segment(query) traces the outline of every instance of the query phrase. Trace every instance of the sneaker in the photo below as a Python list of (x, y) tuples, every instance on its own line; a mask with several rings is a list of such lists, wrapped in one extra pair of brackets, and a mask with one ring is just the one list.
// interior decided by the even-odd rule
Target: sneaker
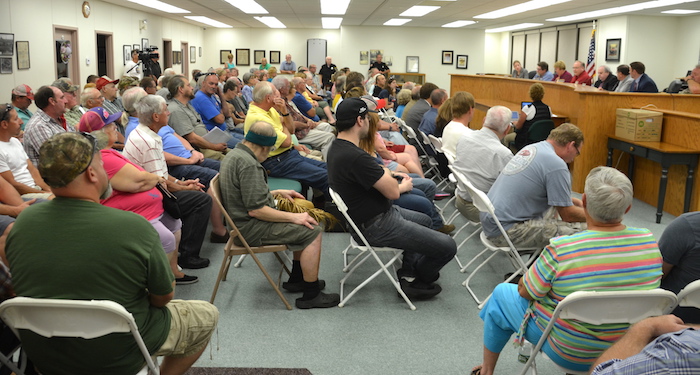
[(438, 190), (435, 195), (434, 198), (434, 200), (441, 200), (447, 198), (448, 198), (452, 195), (450, 193), (440, 190)]
[[(414, 300), (422, 300), (429, 299), (437, 295), (442, 291), (441, 287), (437, 284), (433, 283), (427, 284), (417, 279), (413, 282), (409, 282), (404, 279), (400, 279), (400, 284), (401, 288), (409, 299)], [(402, 298), (400, 294), (397, 293), (400, 298)]]
[(182, 268), (191, 269), (199, 269), (204, 268), (209, 266), (210, 261), (206, 258), (202, 258), (198, 256), (190, 256), (188, 257), (180, 256), (178, 263)]
[(183, 277), (175, 279), (176, 283), (176, 285), (183, 285), (192, 284), (198, 282), (198, 276), (184, 275)]
[(295, 303), (296, 307), (300, 309), (323, 308), (328, 308), (337, 306), (339, 304), (340, 300), (339, 294), (333, 293), (328, 294), (321, 292), (314, 298), (309, 300), (303, 300), (300, 298), (296, 299)]
[(455, 225), (451, 224), (447, 224), (445, 225), (444, 225), (440, 228), (436, 230), (440, 232), (442, 233), (447, 234), (448, 234), (452, 233), (455, 229), (456, 228)]
[(219, 235), (211, 231), (210, 236), (210, 242), (213, 243), (227, 243), (227, 240), (228, 242), (230, 236), (228, 232), (224, 235)]
[[(298, 282), (283, 282), (282, 284), (282, 288), (289, 292), (294, 293), (303, 292), (304, 288), (304, 283), (305, 282), (302, 281)], [(324, 289), (326, 284), (324, 280), (319, 279), (318, 282), (319, 290), (323, 290)]]

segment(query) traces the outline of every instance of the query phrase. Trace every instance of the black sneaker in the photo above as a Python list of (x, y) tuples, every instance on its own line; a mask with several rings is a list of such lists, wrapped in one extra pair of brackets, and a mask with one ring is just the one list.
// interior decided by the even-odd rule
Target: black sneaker
[(296, 307), (300, 309), (323, 308), (328, 308), (337, 306), (339, 304), (340, 300), (339, 294), (335, 293), (328, 294), (321, 292), (314, 298), (309, 300), (303, 300), (300, 298), (296, 299), (295, 303)]
[[(294, 293), (304, 292), (304, 281), (299, 281), (301, 282), (283, 282), (282, 284), (282, 288), (289, 292)], [(319, 290), (323, 290), (324, 289), (326, 284), (324, 280), (319, 279), (318, 284)]]
[[(422, 300), (429, 299), (437, 295), (442, 291), (441, 287), (437, 284), (433, 283), (428, 284), (416, 279), (412, 282), (408, 282), (408, 281), (404, 279), (400, 279), (400, 284), (401, 288), (409, 299), (414, 300)], [(398, 292), (397, 295), (402, 298)]]
[(183, 285), (192, 284), (198, 282), (198, 276), (184, 275), (183, 277), (175, 279), (176, 283), (176, 285)]
[(211, 231), (210, 236), (210, 242), (213, 243), (227, 243), (227, 240), (228, 242), (230, 236), (228, 232), (223, 235), (219, 235)]
[(187, 257), (181, 256), (178, 261), (180, 267), (188, 269), (199, 269), (204, 268), (209, 266), (210, 261), (206, 258), (202, 258), (198, 256), (193, 256)]

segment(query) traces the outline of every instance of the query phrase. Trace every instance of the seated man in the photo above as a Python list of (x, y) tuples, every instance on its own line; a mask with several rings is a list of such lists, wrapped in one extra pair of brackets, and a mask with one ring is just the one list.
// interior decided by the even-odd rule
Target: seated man
[(591, 372), (592, 375), (620, 374), (641, 375), (666, 374), (696, 374), (700, 366), (700, 357), (698, 353), (700, 349), (700, 330), (695, 327), (685, 325), (683, 321), (674, 315), (664, 315), (657, 317), (650, 317), (630, 327), (623, 337), (601, 355), (595, 363)]
[(332, 187), (343, 199), (349, 208), (348, 213), (355, 223), (361, 228), (366, 239), (372, 246), (390, 246), (404, 250), (402, 268), (397, 272), (401, 287), (410, 299), (422, 299), (431, 298), (441, 292), (441, 287), (435, 283), (439, 277), (439, 272), (456, 254), (456, 242), (448, 235), (430, 229), (431, 221), (429, 216), (392, 205), (391, 201), (399, 198), (400, 194), (412, 190), (411, 179), (403, 179), (399, 183), (388, 169), (380, 167), (372, 156), (359, 147), (360, 140), (369, 132), (368, 108), (364, 101), (358, 98), (347, 98), (338, 106), (336, 127), (339, 133), (329, 152), (329, 177)]
[(164, 154), (169, 174), (183, 180), (192, 179), (197, 179), (208, 189), (210, 181), (217, 175), (220, 168), (220, 162), (216, 160), (204, 158), (203, 154), (195, 150), (189, 142), (177, 134), (172, 127), (165, 125), (157, 132), (162, 139)]
[(552, 81), (554, 77), (554, 74), (548, 70), (549, 66), (547, 62), (542, 61), (537, 64), (536, 70), (536, 74), (533, 78), (533, 80), (548, 81)]
[(419, 125), (419, 130), (428, 135), (434, 134), (436, 127), (436, 120), (438, 113), (438, 111), (443, 104), (448, 98), (446, 91), (443, 89), (434, 89), (430, 96), (430, 100), (431, 106), (428, 111), (425, 112)]
[[(583, 229), (580, 223), (586, 221), (580, 199), (571, 198), (571, 176), (567, 164), (572, 162), (580, 153), (583, 143), (583, 132), (573, 124), (566, 123), (552, 130), (547, 140), (526, 146), (505, 166), (489, 191), (488, 195), (494, 206), (496, 214), (511, 240), (516, 246), (542, 248), (554, 237), (572, 234)], [(481, 213), (480, 218), (484, 232), (492, 242), (498, 246), (509, 246), (489, 213)], [(557, 213), (561, 220), (556, 218)]]
[[(653, 234), (647, 229), (627, 227), (622, 223), (623, 217), (631, 207), (633, 199), (632, 183), (624, 174), (610, 167), (596, 167), (587, 175), (583, 198), (586, 220), (589, 230), (572, 235), (553, 238), (517, 285), (509, 283), (499, 284), (480, 313), (484, 323), (484, 345), (482, 365), (473, 369), (483, 375), (493, 374), (500, 353), (513, 333), (517, 332), (516, 341), (522, 342), (523, 338), (532, 343), (537, 343), (550, 320), (557, 305), (568, 295), (576, 291), (648, 290), (658, 288), (662, 276), (660, 252)], [(601, 352), (627, 330), (629, 324), (589, 324), (574, 320), (559, 319), (541, 350), (558, 365), (576, 371), (586, 371)]]
[[(663, 257), (663, 267), (664, 277), (661, 283), (661, 288), (671, 291), (677, 294), (687, 285), (692, 282), (700, 279), (700, 212), (689, 212), (678, 217), (669, 224), (664, 231), (659, 241), (659, 248)], [(687, 323), (700, 323), (700, 310), (693, 307), (677, 307), (672, 313)]]
[[(484, 120), (481, 130), (466, 133), (459, 139), (456, 149), (456, 158), (452, 168), (464, 175), (477, 189), (487, 193), (503, 169), (513, 157), (509, 149), (500, 142), (510, 130), (511, 118), (511, 110), (503, 106), (494, 106), (489, 109)], [(465, 186), (457, 186), (456, 193), (457, 197), (455, 205), (462, 215), (471, 221), (480, 222), (479, 210), (473, 205), (472, 200)]]
[(326, 283), (318, 278), (323, 228), (307, 213), (293, 213), (276, 210), (273, 195), (280, 194), (288, 199), (304, 197), (292, 190), (276, 190), (271, 192), (267, 184), (267, 173), (260, 163), (267, 159), (268, 154), (276, 143), (277, 133), (271, 124), (261, 121), (250, 126), (243, 141), (224, 158), (221, 176), (221, 193), (224, 206), (249, 244), (255, 246), (285, 243), (294, 254), (292, 272), (287, 283), (283, 283), (283, 288), (291, 292), (303, 292), (303, 296), (295, 301), (296, 306), (301, 309), (334, 307), (341, 301), (338, 294), (326, 294), (321, 292)]
[[(172, 300), (174, 293), (174, 279), (157, 234), (150, 224), (136, 214), (99, 205), (99, 199), (110, 194), (110, 185), (94, 138), (75, 133), (61, 133), (47, 140), (40, 149), (39, 172), (58, 197), (52, 201), (27, 208), (18, 218), (7, 240), (7, 256), (10, 263), (16, 295), (35, 298), (55, 298), (85, 300), (110, 300), (120, 304), (133, 315), (148, 350), (153, 356), (164, 356), (161, 367), (161, 374), (184, 374), (199, 357), (206, 347), (218, 321), (218, 312), (215, 306), (203, 301), (188, 301)], [(61, 373), (134, 374), (144, 366), (143, 356), (131, 335), (113, 335), (91, 340), (75, 338), (46, 338), (30, 332), (22, 332), (22, 347), (29, 351), (36, 367), (45, 373)], [(41, 235), (37, 237), (37, 228), (41, 228)]]
[(592, 79), (586, 71), (586, 65), (578, 60), (573, 63), (572, 69), (574, 73), (571, 82), (574, 83), (579, 83), (577, 84), (592, 86)]
[(632, 77), (633, 81), (629, 88), (629, 92), (637, 92), (658, 93), (659, 91), (655, 83), (645, 72), (645, 65), (641, 62), (637, 61), (630, 63), (630, 76)]
[(618, 79), (618, 84), (614, 91), (617, 92), (627, 92), (630, 90), (633, 80), (632, 76), (630, 74), (630, 66), (623, 64), (617, 67), (616, 71), (616, 75)]
[(232, 116), (227, 105), (222, 105), (221, 98), (223, 94), (218, 87), (218, 79), (216, 74), (205, 74), (200, 77), (199, 80), (201, 86), (191, 101), (193, 107), (199, 114), (208, 132), (216, 127), (232, 136), (227, 143), (228, 148), (233, 148), (243, 138), (242, 134), (229, 130), (226, 125), (226, 119)]
[(25, 198), (42, 198), (47, 199), (53, 197), (50, 187), (44, 182), (35, 166), (31, 163), (24, 149), (22, 143), (15, 137), (20, 134), (22, 122), (16, 110), (11, 105), (6, 105), (4, 112), (0, 117), (0, 176), (9, 183)]
[(679, 93), (683, 94), (700, 94), (700, 63), (691, 71), (691, 74), (684, 79), (688, 86), (688, 87)]

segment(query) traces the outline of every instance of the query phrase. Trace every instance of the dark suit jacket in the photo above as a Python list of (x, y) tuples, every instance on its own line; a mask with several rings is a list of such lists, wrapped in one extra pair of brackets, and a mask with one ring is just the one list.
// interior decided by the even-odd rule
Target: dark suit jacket
[(647, 74), (643, 74), (640, 78), (638, 84), (637, 89), (634, 88), (635, 84), (634, 81), (630, 87), (630, 92), (641, 92), (654, 93), (658, 93), (659, 91), (655, 83)]

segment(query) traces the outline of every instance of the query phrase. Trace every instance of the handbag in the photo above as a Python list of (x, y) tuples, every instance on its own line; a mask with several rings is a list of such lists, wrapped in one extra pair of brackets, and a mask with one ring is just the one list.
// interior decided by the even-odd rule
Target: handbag
[(168, 213), (172, 218), (176, 219), (180, 219), (182, 216), (177, 197), (165, 188), (159, 183), (155, 185), (162, 195), (162, 199), (164, 211)]

